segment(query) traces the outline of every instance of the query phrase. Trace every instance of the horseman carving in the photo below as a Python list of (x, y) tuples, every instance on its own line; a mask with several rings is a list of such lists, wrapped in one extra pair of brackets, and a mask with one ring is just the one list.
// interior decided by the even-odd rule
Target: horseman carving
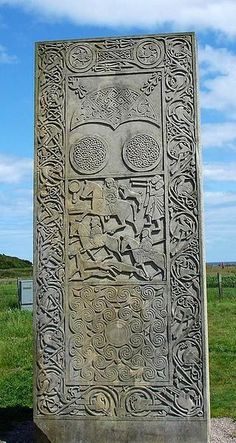
[[(153, 178), (128, 180), (124, 179), (116, 180), (110, 176), (103, 181), (85, 180), (81, 182), (72, 182), (69, 188), (71, 193), (70, 214), (70, 233), (69, 256), (73, 263), (71, 274), (72, 279), (106, 278), (114, 280), (120, 275), (128, 274), (130, 279), (133, 275), (140, 280), (150, 280), (157, 277), (163, 281), (166, 277), (166, 259), (163, 247), (164, 240), (161, 233), (160, 222), (163, 212), (161, 207), (163, 199), (163, 179), (155, 175)], [(160, 244), (158, 250), (154, 249), (156, 244)], [(132, 190), (133, 185), (138, 187), (138, 190)]]

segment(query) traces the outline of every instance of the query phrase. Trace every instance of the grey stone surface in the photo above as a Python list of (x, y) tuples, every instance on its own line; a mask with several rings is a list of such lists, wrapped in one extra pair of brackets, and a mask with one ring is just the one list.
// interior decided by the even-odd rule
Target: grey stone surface
[[(226, 417), (222, 418), (217, 418), (211, 419), (211, 436), (210, 443), (236, 443), (236, 431), (235, 422), (229, 418)], [(4, 437), (0, 431), (0, 443), (31, 443), (35, 442), (34, 436), (35, 434), (33, 427), (33, 423), (30, 421), (26, 421), (9, 428), (12, 429), (8, 432), (4, 433)], [(44, 435), (43, 437), (43, 432), (36, 429), (38, 436), (38, 440), (42, 443), (48, 443), (49, 440)], [(158, 438), (158, 434), (156, 430), (156, 438)], [(204, 435), (205, 431), (203, 431), (203, 442), (204, 440)], [(197, 434), (199, 439), (199, 434)], [(78, 440), (75, 441), (78, 442)]]
[(38, 430), (38, 440), (54, 443), (104, 443), (112, 441), (119, 443), (208, 442), (208, 389), (205, 303), (202, 247), (200, 169), (199, 159), (195, 51), (194, 35), (190, 34), (169, 35), (59, 42), (44, 42), (37, 45), (36, 103), (35, 218), (35, 314), (36, 334), (35, 399), (34, 415)]

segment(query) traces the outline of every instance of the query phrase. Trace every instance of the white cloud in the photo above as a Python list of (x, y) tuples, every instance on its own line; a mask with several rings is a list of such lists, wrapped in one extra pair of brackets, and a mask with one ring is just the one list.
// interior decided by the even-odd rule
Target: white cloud
[(0, 4), (5, 4), (22, 6), (28, 10), (32, 10), (51, 17), (58, 18), (67, 18), (76, 23), (86, 23), (113, 26), (147, 26), (151, 27), (165, 23), (171, 23), (176, 27), (184, 29), (187, 27), (196, 27), (204, 29), (211, 29), (220, 31), (230, 35), (236, 35), (235, 19), (236, 15), (236, 4), (235, 0), (183, 0), (170, 0), (166, 3), (161, 0), (88, 0), (84, 1), (72, 0), (0, 0)]
[(231, 181), (236, 182), (236, 163), (208, 163), (204, 165), (204, 170), (203, 168), (205, 178), (212, 181), (221, 181), (219, 182), (226, 181)]
[(27, 158), (19, 158), (9, 157), (5, 155), (0, 155), (0, 183), (13, 184), (18, 183), (27, 177), (32, 176), (32, 171), (33, 163), (31, 159)]
[(2, 45), (0, 43), (0, 63), (2, 63), (9, 64), (14, 63), (18, 61), (17, 57), (14, 55), (9, 55), (6, 48)]
[(20, 189), (16, 183), (14, 186), (5, 184), (1, 187), (3, 188), (0, 192), (0, 252), (10, 255), (14, 255), (22, 257), (31, 257), (32, 245), (32, 216), (33, 212), (32, 207), (32, 190), (26, 186), (29, 184), (27, 182), (23, 184), (22, 183)]
[(204, 147), (224, 147), (236, 149), (236, 122), (222, 122), (220, 123), (207, 123), (202, 125), (202, 143)]
[(200, 48), (199, 55), (199, 61), (202, 65), (202, 74), (216, 73), (220, 73), (224, 76), (230, 72), (232, 65), (236, 65), (236, 56), (227, 49), (225, 48), (215, 48), (209, 45), (205, 45), (207, 46)]
[(202, 80), (201, 86), (202, 84), (201, 104), (203, 108), (221, 111), (227, 111), (231, 118), (236, 116), (236, 55), (225, 48), (214, 48), (208, 45), (207, 45), (199, 50), (199, 60), (201, 64)]
[(205, 204), (209, 206), (220, 206), (232, 203), (236, 203), (236, 192), (230, 192), (212, 191), (208, 191), (204, 193), (204, 196)]
[(226, 163), (222, 164), (218, 163), (212, 163), (210, 164), (206, 164), (204, 167), (204, 175), (208, 180), (217, 181), (236, 181), (236, 163)]

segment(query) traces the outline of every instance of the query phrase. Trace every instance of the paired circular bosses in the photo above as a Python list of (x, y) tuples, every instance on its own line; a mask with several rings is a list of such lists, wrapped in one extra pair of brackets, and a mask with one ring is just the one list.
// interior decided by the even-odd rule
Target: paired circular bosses
[[(78, 172), (82, 174), (94, 174), (102, 170), (106, 166), (108, 159), (108, 146), (106, 141), (97, 135), (95, 136), (86, 136), (76, 141), (72, 146), (70, 152), (70, 158), (73, 168)], [(158, 164), (160, 160), (160, 147), (155, 138), (147, 134), (137, 134), (126, 142), (123, 147), (123, 159), (128, 168), (134, 171), (140, 171), (145, 172), (154, 169)]]
[(72, 145), (70, 153), (70, 157), (71, 163), (75, 170), (83, 174), (93, 174), (98, 172), (104, 168), (107, 163), (108, 159), (108, 151), (107, 144), (104, 140), (97, 136), (87, 136), (82, 138), (76, 142)]
[(160, 158), (160, 148), (158, 142), (151, 136), (147, 134), (137, 134), (125, 143), (123, 150), (123, 157), (124, 161), (128, 167), (132, 170), (137, 171), (147, 171), (151, 170), (155, 168), (159, 162)]
[[(73, 71), (78, 71), (83, 72), (88, 70), (95, 64), (96, 54), (94, 50), (93, 46), (87, 43), (74, 43), (70, 48), (67, 54), (67, 64), (69, 68)], [(137, 44), (135, 52), (136, 56), (136, 62), (143, 67), (151, 67), (155, 66), (161, 62), (163, 58), (163, 50), (162, 46), (159, 42), (154, 39), (148, 39), (142, 40)]]

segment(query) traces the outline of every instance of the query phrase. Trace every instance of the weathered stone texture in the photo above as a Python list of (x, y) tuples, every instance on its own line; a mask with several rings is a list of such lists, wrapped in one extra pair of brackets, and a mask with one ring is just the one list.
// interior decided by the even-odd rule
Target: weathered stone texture
[(41, 43), (37, 45), (36, 160), (35, 308), (36, 312), (35, 423), (50, 442), (55, 443), (158, 442), (208, 442), (208, 420), (204, 280), (201, 235), (201, 209), (199, 185), (199, 159), (194, 39), (192, 34)]

